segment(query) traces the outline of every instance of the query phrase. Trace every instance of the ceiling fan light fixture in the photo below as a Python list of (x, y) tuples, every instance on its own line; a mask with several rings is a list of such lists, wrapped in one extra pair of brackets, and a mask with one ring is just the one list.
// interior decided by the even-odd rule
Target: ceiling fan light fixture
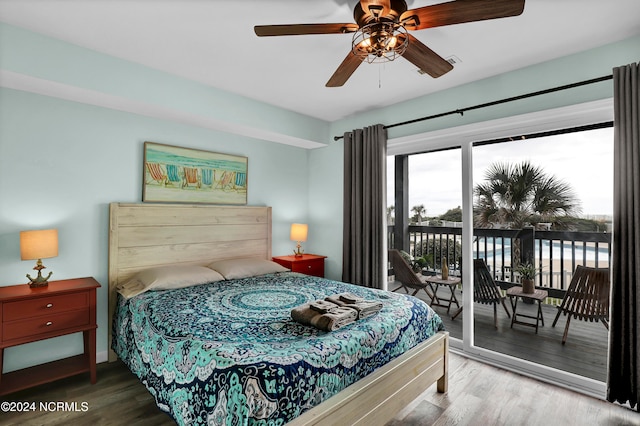
[(360, 0), (355, 4), (353, 16), (355, 23), (333, 23), (262, 25), (254, 27), (255, 34), (261, 37), (313, 34), (336, 34), (353, 33), (351, 49), (326, 84), (326, 87), (342, 87), (364, 61), (369, 63), (392, 61), (401, 56), (422, 71), (434, 78), (438, 78), (452, 70), (453, 65), (408, 32), (457, 24), (517, 16), (523, 13), (526, 0), (449, 0), (409, 10), (406, 0)]
[(409, 42), (407, 31), (404, 27), (397, 25), (392, 22), (376, 22), (364, 26), (359, 29), (354, 34), (352, 42), (352, 51), (354, 55), (364, 58), (368, 63), (392, 61), (403, 54), (407, 47)]

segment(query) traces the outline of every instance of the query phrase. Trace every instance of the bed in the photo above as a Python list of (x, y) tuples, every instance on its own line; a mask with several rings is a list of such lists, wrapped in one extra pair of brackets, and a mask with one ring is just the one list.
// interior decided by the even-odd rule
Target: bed
[[(112, 203), (110, 207), (109, 276), (109, 332), (111, 361), (119, 356), (150, 390), (160, 409), (167, 412), (180, 424), (359, 424), (383, 424), (435, 382), (440, 393), (447, 390), (448, 334), (442, 330), (439, 318), (422, 302), (410, 297), (289, 272), (277, 272), (177, 289), (147, 292), (126, 300), (117, 294), (116, 287), (141, 271), (160, 266), (208, 265), (214, 260), (245, 258), (271, 259), (271, 208), (199, 205), (131, 204)], [(378, 314), (328, 333), (292, 321), (288, 314), (292, 307), (303, 302), (349, 291), (370, 300), (380, 301), (383, 307)], [(181, 324), (192, 324), (192, 329), (185, 331)]]

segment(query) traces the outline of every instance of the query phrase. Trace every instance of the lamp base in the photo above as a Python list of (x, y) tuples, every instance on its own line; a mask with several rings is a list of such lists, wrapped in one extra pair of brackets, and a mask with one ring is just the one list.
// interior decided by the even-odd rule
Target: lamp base
[(44, 287), (48, 286), (48, 280), (44, 280), (46, 281), (39, 281), (41, 282), (36, 281), (32, 281), (29, 283), (29, 287), (32, 288), (37, 288)]
[(34, 288), (48, 286), (48, 280), (52, 274), (50, 271), (46, 278), (42, 275), (41, 270), (46, 268), (42, 263), (41, 259), (38, 259), (36, 266), (33, 269), (38, 271), (38, 276), (34, 279), (28, 274), (25, 276), (30, 280), (29, 287)]
[(294, 250), (294, 256), (297, 257), (302, 257), (304, 253), (305, 252), (301, 249), (301, 245), (299, 241), (296, 247), (296, 250)]

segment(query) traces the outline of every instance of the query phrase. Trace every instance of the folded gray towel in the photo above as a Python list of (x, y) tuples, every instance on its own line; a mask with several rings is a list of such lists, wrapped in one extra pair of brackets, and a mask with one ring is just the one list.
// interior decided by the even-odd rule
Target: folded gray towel
[(317, 300), (315, 301), (310, 303), (310, 308), (318, 312), (323, 314), (328, 312), (335, 308), (339, 307), (340, 306), (336, 304), (326, 300)]
[[(359, 313), (357, 319), (364, 319), (373, 315), (374, 315), (381, 310), (383, 306), (382, 302), (365, 300), (349, 293), (342, 293), (329, 296), (324, 299), (329, 302), (334, 303), (340, 306), (350, 308), (355, 310)], [(361, 301), (354, 303), (349, 303), (345, 302), (345, 299), (354, 300), (354, 296)], [(344, 296), (349, 295), (351, 296)]]
[(321, 313), (313, 309), (310, 303), (306, 303), (291, 310), (291, 316), (293, 320), (304, 325), (312, 326), (325, 331), (332, 331), (344, 326), (356, 320), (358, 316), (358, 311), (348, 308), (342, 308), (337, 306), (325, 313)]
[(344, 305), (347, 307), (354, 309), (358, 311), (358, 319), (363, 319), (367, 318), (376, 314), (381, 310), (383, 306), (382, 302), (370, 301), (357, 302), (359, 303)]
[(334, 330), (342, 327), (357, 320), (358, 316), (358, 312), (356, 310), (345, 307), (336, 307), (327, 313), (322, 315), (332, 319), (332, 330)]
[(342, 299), (342, 295), (348, 294), (346, 293), (340, 293), (338, 294), (334, 294), (326, 297), (325, 300), (329, 302), (333, 303), (339, 306), (344, 306), (350, 303)]
[(356, 295), (352, 293), (342, 293), (338, 295), (341, 301), (346, 302), (344, 303), (350, 304), (362, 302), (364, 301), (364, 298)]

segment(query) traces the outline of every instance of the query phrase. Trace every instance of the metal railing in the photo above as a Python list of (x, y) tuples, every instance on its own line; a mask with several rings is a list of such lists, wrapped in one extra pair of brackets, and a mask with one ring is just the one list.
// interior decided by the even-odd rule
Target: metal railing
[[(536, 286), (562, 291), (566, 290), (577, 265), (611, 268), (611, 234), (606, 232), (546, 231), (527, 229), (519, 230), (474, 228), (474, 258), (483, 258), (497, 281), (506, 283), (519, 282), (517, 275), (512, 269), (514, 255), (523, 260), (530, 259), (538, 272), (536, 279)], [(445, 254), (451, 274), (460, 273), (462, 252), (462, 228), (453, 226), (439, 226), (409, 225), (409, 254), (415, 257), (427, 257), (426, 270), (440, 270), (441, 257)], [(388, 239), (389, 247), (393, 247), (393, 237), (394, 225), (388, 226)]]

